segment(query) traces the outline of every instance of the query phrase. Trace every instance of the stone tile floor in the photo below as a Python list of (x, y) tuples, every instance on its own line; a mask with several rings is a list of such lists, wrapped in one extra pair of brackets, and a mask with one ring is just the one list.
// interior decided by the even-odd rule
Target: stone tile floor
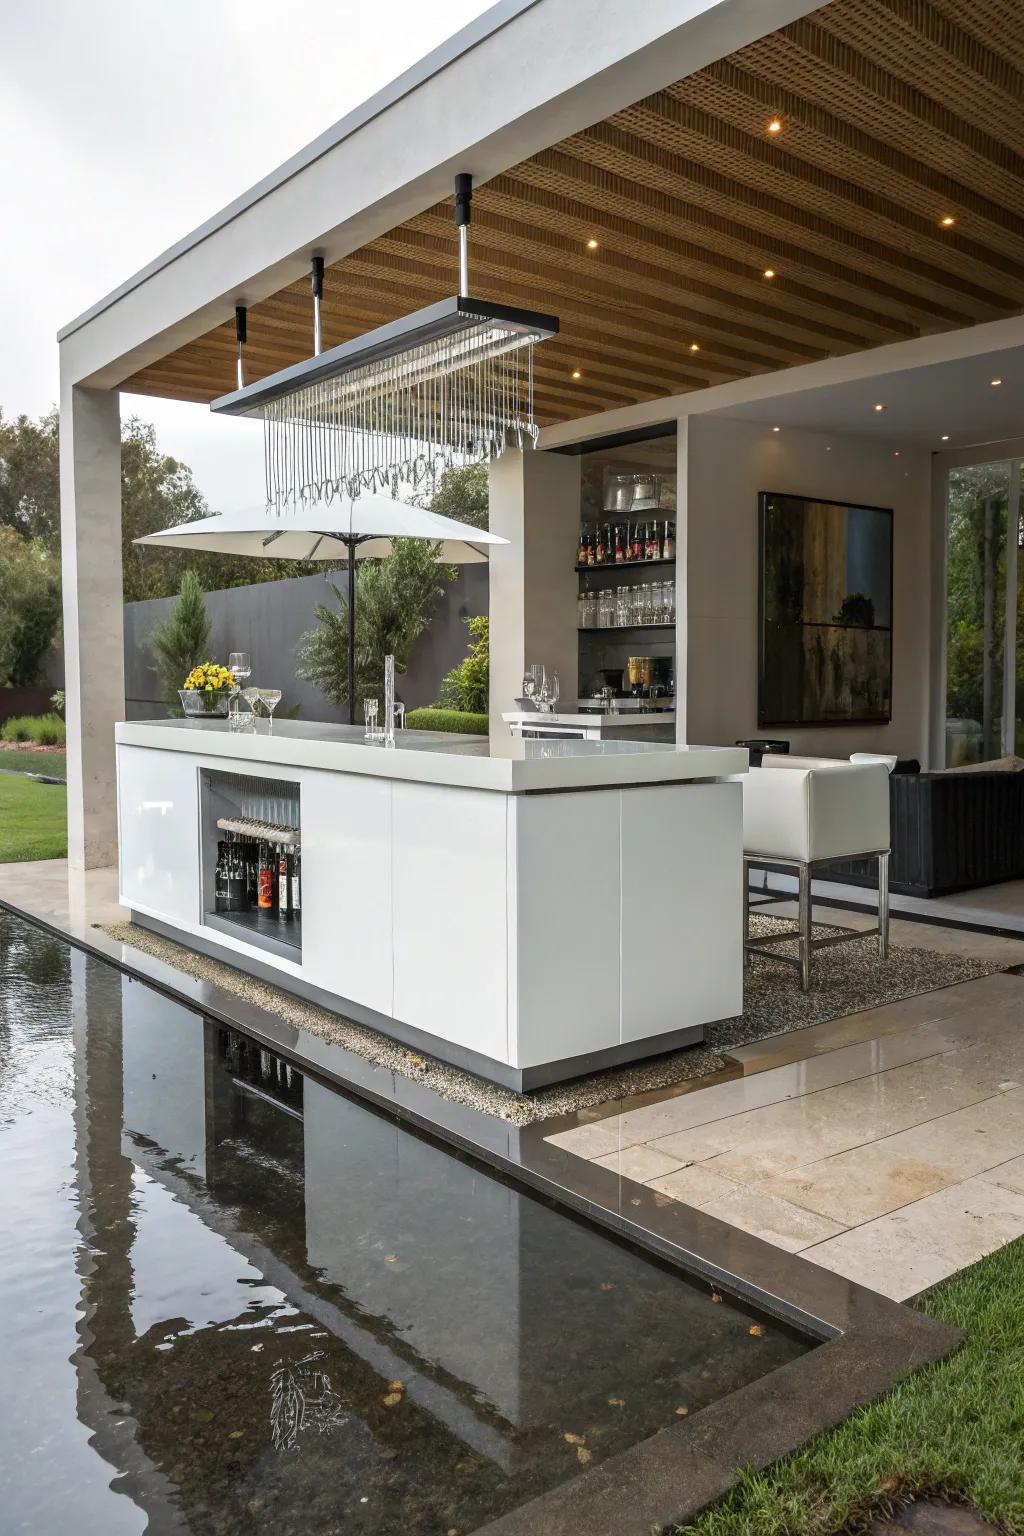
[[(687, 1203), (898, 1300), (905, 1300), (1024, 1232), (1024, 977), (996, 974), (730, 1051), (744, 1076), (603, 1118), (597, 1109), (549, 1139), (556, 1145), (648, 1186), (664, 1197)], [(989, 958), (1009, 966), (1024, 962), (1024, 941), (897, 921), (893, 937), (900, 942)], [(834, 920), (870, 926), (869, 917), (837, 911)]]

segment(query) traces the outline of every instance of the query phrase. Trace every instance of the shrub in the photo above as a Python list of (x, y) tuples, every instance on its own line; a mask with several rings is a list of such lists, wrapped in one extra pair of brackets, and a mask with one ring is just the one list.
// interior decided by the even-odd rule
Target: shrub
[(489, 702), (489, 621), (487, 616), (478, 616), (465, 620), (472, 638), (467, 657), (443, 679), (438, 698), (438, 706), (444, 709), (487, 714)]
[(202, 662), (209, 649), (210, 625), (201, 584), (195, 573), (189, 570), (182, 576), (178, 601), (169, 619), (154, 631), (150, 642), (154, 658), (152, 670), (156, 673), (161, 699), (178, 714), (178, 691), (193, 668)]
[(40, 746), (64, 746), (66, 737), (66, 729), (64, 721), (57, 715), (51, 713), (40, 716), (25, 716), (9, 718), (0, 730), (3, 740), (10, 742), (30, 742)]
[(426, 707), (410, 711), (405, 718), (406, 728), (418, 730), (488, 735), (489, 721), (486, 714), (468, 712), (432, 707)]
[[(396, 675), (406, 672), (412, 647), (434, 616), (448, 582), (456, 575), (455, 569), (436, 562), (437, 546), (421, 539), (396, 539), (387, 559), (362, 561), (357, 568), (356, 639), (356, 719), (362, 719), (363, 698), (383, 695), (384, 656), (394, 654)], [(304, 635), (299, 645), (299, 676), (316, 684), (336, 706), (347, 702), (348, 681), (347, 595), (331, 583), (338, 605), (336, 610), (319, 603), (315, 611), (318, 627)]]

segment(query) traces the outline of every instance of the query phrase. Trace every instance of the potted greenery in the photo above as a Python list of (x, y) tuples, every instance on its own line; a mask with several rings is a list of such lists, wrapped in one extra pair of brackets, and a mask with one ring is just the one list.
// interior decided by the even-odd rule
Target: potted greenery
[(234, 675), (230, 669), (219, 664), (207, 661), (193, 668), (178, 691), (185, 716), (200, 716), (223, 717), (227, 715), (229, 702), (235, 683)]

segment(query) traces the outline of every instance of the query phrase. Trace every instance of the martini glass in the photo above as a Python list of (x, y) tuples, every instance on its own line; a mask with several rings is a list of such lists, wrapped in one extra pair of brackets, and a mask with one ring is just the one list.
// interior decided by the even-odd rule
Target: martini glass
[(278, 689), (259, 689), (257, 691), (261, 702), (268, 712), (268, 734), (272, 734), (273, 711), (282, 698), (282, 691)]

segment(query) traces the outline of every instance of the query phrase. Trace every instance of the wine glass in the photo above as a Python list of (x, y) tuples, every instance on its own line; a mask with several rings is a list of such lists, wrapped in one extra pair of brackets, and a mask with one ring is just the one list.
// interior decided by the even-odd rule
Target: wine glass
[(260, 689), (254, 686), (250, 686), (241, 690), (241, 695), (247, 704), (250, 712), (252, 727), (255, 731), (256, 707), (260, 700)]
[(547, 675), (546, 686), (548, 705), (552, 711), (556, 710), (558, 701), (560, 696), (560, 686), (558, 674), (553, 672)]
[(229, 656), (228, 664), (233, 680), (231, 688), (229, 703), (229, 728), (238, 728), (238, 698), (241, 692), (242, 686), (251, 674), (250, 658), (248, 653), (242, 652), (231, 652)]
[(278, 689), (261, 689), (257, 690), (261, 702), (267, 710), (268, 716), (268, 734), (272, 734), (272, 723), (273, 711), (282, 698), (282, 691)]
[(528, 670), (524, 675), (522, 686), (523, 696), (529, 700), (533, 700), (535, 689), (535, 681), (532, 671)]

